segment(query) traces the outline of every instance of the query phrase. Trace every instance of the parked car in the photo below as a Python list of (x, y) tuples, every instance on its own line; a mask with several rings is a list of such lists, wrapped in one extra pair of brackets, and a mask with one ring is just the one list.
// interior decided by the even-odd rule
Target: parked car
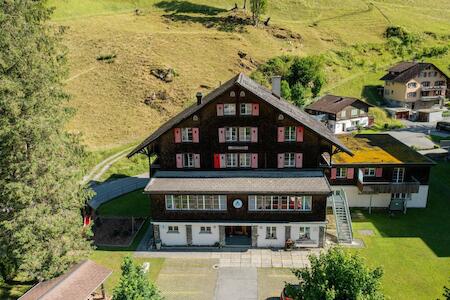
[(440, 121), (436, 123), (436, 129), (439, 130), (450, 131), (450, 122)]

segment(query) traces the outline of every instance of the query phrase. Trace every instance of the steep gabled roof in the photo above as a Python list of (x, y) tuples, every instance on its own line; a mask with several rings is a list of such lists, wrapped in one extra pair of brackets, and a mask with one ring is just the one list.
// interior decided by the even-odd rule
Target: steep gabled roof
[(379, 80), (392, 81), (396, 82), (405, 83), (407, 82), (419, 74), (423, 70), (429, 67), (433, 67), (446, 77), (448, 81), (449, 77), (432, 63), (412, 62), (401, 62), (387, 70), (390, 72), (386, 74)]
[(132, 151), (127, 155), (130, 157), (139, 152), (153, 142), (163, 134), (196, 112), (200, 110), (205, 106), (234, 85), (236, 84), (246, 89), (260, 98), (273, 107), (288, 115), (292, 118), (301, 123), (306, 127), (318, 134), (338, 148), (350, 154), (352, 152), (336, 138), (333, 133), (320, 122), (313, 118), (308, 114), (301, 110), (299, 108), (283, 99), (273, 95), (271, 91), (257, 83), (244, 74), (240, 73), (210, 93), (202, 99), (202, 103), (198, 105), (196, 104), (192, 105), (169, 120), (160, 127)]
[(370, 107), (373, 106), (359, 99), (351, 97), (345, 97), (333, 95), (325, 95), (319, 99), (315, 102), (306, 107), (307, 109), (334, 114), (336, 114), (341, 111), (348, 106), (356, 102), (360, 102)]

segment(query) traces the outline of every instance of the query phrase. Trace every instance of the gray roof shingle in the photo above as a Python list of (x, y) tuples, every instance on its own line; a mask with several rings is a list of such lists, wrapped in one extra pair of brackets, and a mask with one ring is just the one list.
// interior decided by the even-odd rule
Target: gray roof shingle
[(246, 193), (259, 194), (272, 194), (276, 193), (289, 194), (327, 194), (331, 192), (329, 184), (322, 171), (316, 170), (294, 170), (290, 171), (270, 170), (258, 170), (254, 171), (157, 171), (154, 176), (149, 182), (145, 189), (145, 193), (152, 194), (170, 193), (177, 194), (195, 193), (214, 194)]
[(359, 99), (351, 97), (347, 97), (331, 95), (325, 95), (310, 105), (306, 107), (307, 109), (334, 114), (336, 114), (355, 102), (360, 102), (365, 104), (369, 107), (373, 106)]

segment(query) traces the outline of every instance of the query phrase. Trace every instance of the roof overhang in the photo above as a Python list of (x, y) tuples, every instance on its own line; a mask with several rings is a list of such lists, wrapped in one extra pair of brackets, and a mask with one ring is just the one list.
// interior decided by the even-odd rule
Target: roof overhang
[(154, 176), (147, 185), (144, 192), (148, 194), (187, 194), (191, 193), (202, 194), (237, 194), (241, 193), (246, 194), (315, 194), (328, 195), (331, 191), (328, 181), (321, 170), (282, 171), (276, 170), (260, 170), (254, 171), (250, 170), (248, 171), (157, 171)]

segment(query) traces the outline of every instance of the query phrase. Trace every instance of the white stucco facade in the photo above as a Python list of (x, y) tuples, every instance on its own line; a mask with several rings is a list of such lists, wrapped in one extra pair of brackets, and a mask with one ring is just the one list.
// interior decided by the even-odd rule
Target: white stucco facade
[[(347, 201), (350, 207), (362, 207), (385, 208), (389, 206), (391, 199), (391, 193), (383, 193), (368, 195), (370, 194), (361, 194), (357, 186), (332, 186), (332, 190), (343, 190), (346, 194)], [(411, 199), (406, 202), (408, 208), (422, 208), (426, 207), (428, 196), (428, 185), (420, 185), (418, 193), (411, 193)], [(328, 205), (332, 205), (329, 202)]]
[[(279, 223), (194, 223), (172, 222), (154, 222), (153, 225), (159, 225), (159, 231), (161, 242), (163, 246), (186, 246), (188, 241), (186, 228), (189, 224), (192, 229), (192, 246), (213, 246), (220, 242), (220, 226), (252, 226), (257, 226), (256, 243), (256, 247), (263, 248), (281, 248), (285, 246), (286, 238), (286, 226), (290, 226), (290, 238), (295, 241), (299, 239), (300, 235), (300, 227), (309, 227), (310, 239), (305, 242), (296, 242), (297, 247), (319, 247), (320, 227), (325, 227), (327, 222)], [(266, 235), (266, 227), (276, 227), (276, 232), (275, 237), (269, 238)], [(201, 227), (210, 227), (212, 232), (208, 233), (200, 231)], [(173, 227), (178, 226), (178, 232), (168, 232), (169, 226)]]
[(333, 132), (336, 134), (346, 133), (350, 132), (347, 128), (353, 128), (353, 130), (356, 130), (357, 126), (366, 127), (369, 125), (369, 119), (366, 115), (365, 117), (361, 117), (343, 120), (336, 121), (332, 120), (328, 121), (328, 128)]

